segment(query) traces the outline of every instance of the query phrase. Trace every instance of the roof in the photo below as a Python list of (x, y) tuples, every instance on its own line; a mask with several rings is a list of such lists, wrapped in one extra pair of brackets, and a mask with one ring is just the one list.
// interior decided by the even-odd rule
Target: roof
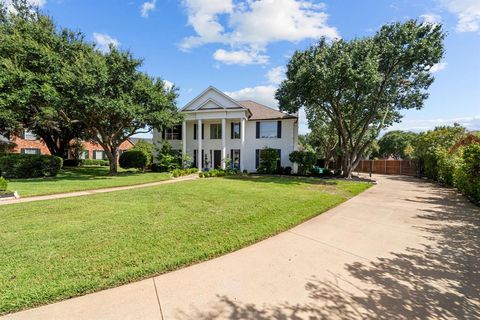
[(243, 101), (238, 101), (239, 105), (240, 104), (249, 110), (251, 114), (250, 120), (263, 120), (284, 119), (297, 119), (297, 116), (291, 115), (272, 108), (266, 106), (250, 100), (245, 100)]
[(140, 141), (143, 141), (149, 144), (153, 144), (153, 139), (151, 138), (142, 138), (134, 137), (130, 137), (129, 139), (132, 144), (135, 145)]

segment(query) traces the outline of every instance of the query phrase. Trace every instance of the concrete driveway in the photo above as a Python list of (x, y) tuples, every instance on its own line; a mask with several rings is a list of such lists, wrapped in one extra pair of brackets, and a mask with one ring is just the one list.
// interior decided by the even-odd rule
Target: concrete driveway
[(377, 176), (379, 184), (336, 208), (288, 231), (249, 247), (213, 260), (139, 282), (7, 316), (7, 319), (280, 319), (480, 319), (480, 209), (452, 191), (414, 178), (391, 176)]

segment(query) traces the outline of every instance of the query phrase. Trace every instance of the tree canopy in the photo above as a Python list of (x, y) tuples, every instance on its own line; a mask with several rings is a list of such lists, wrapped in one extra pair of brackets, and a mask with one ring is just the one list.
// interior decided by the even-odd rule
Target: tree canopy
[(305, 107), (307, 119), (317, 119), (330, 122), (335, 126), (340, 148), (344, 175), (348, 178), (371, 143), (378, 135), (381, 130), (401, 120), (401, 110), (412, 109), (420, 109), (428, 95), (427, 90), (434, 80), (430, 68), (441, 60), (444, 52), (443, 41), (445, 35), (440, 24), (422, 24), (412, 20), (404, 23), (394, 23), (383, 26), (374, 36), (350, 41), (341, 39), (330, 42), (324, 39), (303, 51), (296, 51), (287, 66), (286, 78), (281, 84), (276, 94), (281, 109), (291, 112), (297, 112), (301, 107)]
[(0, 134), (6, 135), (19, 134), (22, 129), (29, 129), (42, 138), (52, 154), (66, 158), (72, 141), (78, 138), (91, 140), (102, 146), (110, 162), (110, 172), (115, 175), (117, 168), (118, 148), (123, 142), (136, 133), (149, 131), (154, 127), (160, 128), (171, 125), (180, 119), (176, 106), (177, 91), (175, 87), (168, 89), (160, 78), (153, 78), (139, 70), (142, 64), (141, 60), (134, 58), (130, 52), (111, 47), (106, 53), (96, 49), (95, 45), (86, 41), (82, 33), (59, 28), (51, 18), (28, 4), (26, 0), (12, 0), (13, 10), (7, 10), (5, 5), (0, 2)]
[(381, 157), (386, 158), (392, 157), (395, 159), (408, 159), (412, 156), (413, 146), (417, 134), (411, 132), (396, 130), (394, 131), (390, 131), (381, 137), (378, 142), (379, 146), (379, 153)]

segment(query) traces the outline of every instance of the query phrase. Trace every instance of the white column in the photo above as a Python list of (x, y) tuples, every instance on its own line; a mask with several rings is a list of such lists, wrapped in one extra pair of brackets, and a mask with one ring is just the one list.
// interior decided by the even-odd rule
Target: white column
[(197, 162), (198, 170), (201, 171), (202, 171), (202, 121), (200, 118), (197, 122), (197, 135), (198, 145), (197, 158)]
[(222, 118), (222, 123), (221, 121), (222, 126), (221, 131), (222, 129), (222, 160), (221, 165), (222, 169), (226, 170), (226, 163), (225, 161), (227, 157), (226, 150), (226, 119), (224, 118)]
[(243, 117), (241, 120), (241, 126), (240, 130), (241, 142), (240, 161), (240, 169), (242, 172), (245, 168), (244, 167), (245, 149), (245, 120)]
[(183, 165), (183, 160), (185, 159), (186, 155), (186, 131), (187, 133), (186, 126), (186, 121), (183, 121), (182, 124), (182, 167)]

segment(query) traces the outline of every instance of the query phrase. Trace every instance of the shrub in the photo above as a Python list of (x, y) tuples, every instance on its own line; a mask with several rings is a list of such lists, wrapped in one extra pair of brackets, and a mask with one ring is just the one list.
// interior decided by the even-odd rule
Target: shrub
[(65, 159), (63, 162), (63, 166), (66, 167), (77, 167), (81, 165), (82, 164), (82, 160), (78, 159)]
[(178, 153), (173, 150), (171, 144), (166, 141), (165, 140), (162, 144), (161, 148), (157, 148), (157, 152), (155, 168), (156, 172), (169, 172), (176, 169), (180, 168), (181, 163), (182, 161), (181, 157)]
[(455, 187), (461, 192), (472, 199), (475, 202), (480, 203), (480, 144), (472, 144), (465, 147), (461, 156), (461, 159), (456, 166), (453, 179)]
[(0, 177), (0, 194), (5, 192), (6, 191), (8, 186), (8, 182), (4, 177)]
[(194, 168), (190, 168), (186, 169), (174, 169), (172, 172), (172, 176), (174, 177), (178, 177), (193, 174), (198, 172), (198, 169)]
[(153, 146), (147, 142), (143, 140), (139, 140), (131, 150), (141, 151), (142, 152), (146, 155), (147, 159), (147, 163), (146, 167), (150, 166), (152, 164), (153, 160)]
[(284, 174), (287, 175), (291, 175), (292, 173), (292, 167), (288, 166), (284, 168)]
[(222, 177), (226, 176), (239, 175), (240, 173), (239, 171), (235, 171), (218, 169), (216, 169), (212, 170), (203, 172), (200, 172), (199, 175), (200, 178), (217, 177)]
[(0, 157), (0, 171), (2, 176), (9, 178), (24, 178), (47, 177), (51, 177), (56, 176), (62, 167), (63, 163), (63, 159), (59, 157), (47, 155), (14, 154), (7, 154)]
[(260, 151), (260, 161), (259, 166), (257, 170), (258, 173), (272, 174), (276, 172), (278, 160), (280, 160), (279, 152), (275, 149), (269, 148), (265, 148), (261, 150)]
[(81, 160), (81, 165), (88, 166), (109, 166), (109, 162), (108, 160), (94, 159), (83, 159), (85, 160)]
[(310, 174), (313, 168), (317, 161), (317, 157), (315, 153), (316, 152), (311, 151), (304, 150), (300, 151), (293, 151), (289, 156), (290, 161), (297, 164), (298, 166), (299, 174), (305, 175), (306, 174)]
[(119, 159), (119, 163), (120, 167), (126, 169), (135, 168), (139, 170), (144, 171), (144, 170), (147, 165), (148, 161), (147, 156), (143, 151), (130, 149), (132, 150), (130, 150), (122, 153)]

